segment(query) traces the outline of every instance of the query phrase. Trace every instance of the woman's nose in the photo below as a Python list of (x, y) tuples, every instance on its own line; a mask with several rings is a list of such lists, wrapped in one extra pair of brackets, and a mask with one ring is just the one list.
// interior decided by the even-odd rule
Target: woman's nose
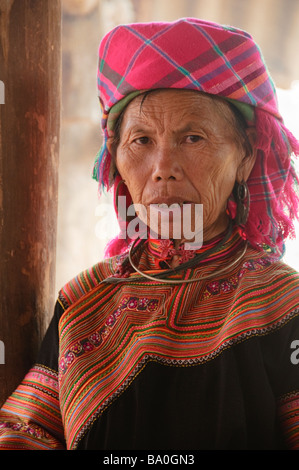
[(175, 180), (180, 181), (183, 177), (183, 169), (180, 163), (178, 152), (173, 149), (167, 147), (163, 147), (155, 154), (154, 159), (153, 171), (152, 176), (153, 180), (157, 182), (162, 180), (165, 181)]

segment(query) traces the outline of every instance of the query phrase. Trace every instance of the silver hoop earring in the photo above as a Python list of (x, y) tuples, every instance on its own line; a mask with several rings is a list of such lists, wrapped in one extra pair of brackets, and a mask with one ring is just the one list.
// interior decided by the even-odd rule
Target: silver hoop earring
[(240, 183), (236, 182), (233, 193), (237, 205), (237, 209), (235, 221), (236, 225), (244, 226), (246, 224), (248, 217), (250, 205), (250, 195), (247, 184), (244, 180)]

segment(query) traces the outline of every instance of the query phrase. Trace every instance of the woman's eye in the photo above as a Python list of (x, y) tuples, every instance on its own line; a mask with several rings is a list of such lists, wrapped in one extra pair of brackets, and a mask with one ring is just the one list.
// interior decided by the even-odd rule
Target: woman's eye
[(138, 144), (144, 145), (148, 143), (149, 143), (149, 138), (145, 136), (137, 138), (133, 141)]
[(195, 143), (199, 142), (202, 138), (201, 136), (197, 135), (188, 135), (187, 137), (186, 135), (185, 141), (188, 143)]

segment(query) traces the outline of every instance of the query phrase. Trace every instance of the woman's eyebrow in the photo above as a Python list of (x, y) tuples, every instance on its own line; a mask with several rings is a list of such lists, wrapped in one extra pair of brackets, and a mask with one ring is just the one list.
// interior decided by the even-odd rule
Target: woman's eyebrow
[(140, 125), (142, 124), (138, 123), (135, 125), (129, 126), (126, 130), (126, 132), (132, 132), (139, 133), (148, 132), (152, 130), (153, 128), (150, 126), (144, 125)]
[(193, 131), (198, 131), (204, 128), (210, 122), (211, 122), (206, 116), (204, 117), (202, 116), (200, 120), (198, 115), (195, 115), (196, 119), (192, 120), (190, 120), (187, 122), (178, 127), (174, 132), (179, 132), (181, 133)]
[[(201, 110), (197, 110), (193, 111), (190, 111), (185, 115), (182, 116), (181, 120), (184, 123), (178, 123), (178, 127), (172, 132), (180, 132), (178, 133), (188, 132), (192, 130), (198, 129), (204, 124), (206, 124), (211, 121), (207, 115), (207, 113)], [(124, 126), (124, 132), (136, 132), (138, 133), (155, 131), (155, 124), (151, 122), (151, 119), (147, 119), (146, 116), (133, 116)], [(161, 127), (164, 127), (163, 123)]]
[[(124, 130), (124, 132), (135, 133), (140, 133), (156, 131), (154, 127), (149, 125), (140, 125), (140, 123), (135, 124), (137, 125), (133, 125)], [(172, 133), (183, 133), (198, 130), (200, 126), (199, 123), (194, 122), (190, 122), (181, 127), (179, 126), (172, 131)]]
[(192, 121), (187, 123), (182, 127), (180, 127), (175, 131), (179, 132), (183, 132), (182, 133), (197, 129), (199, 126), (200, 128), (200, 124)]

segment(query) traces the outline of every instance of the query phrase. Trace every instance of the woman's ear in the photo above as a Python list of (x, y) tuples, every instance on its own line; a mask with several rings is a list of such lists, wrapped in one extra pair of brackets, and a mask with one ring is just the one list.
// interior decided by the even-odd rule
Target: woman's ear
[(237, 173), (237, 178), (236, 178), (239, 183), (243, 181), (247, 181), (249, 177), (255, 163), (256, 159), (257, 152), (256, 145), (256, 129), (253, 127), (249, 127), (251, 128), (246, 129), (247, 138), (249, 144), (245, 150), (243, 158), (238, 168)]

